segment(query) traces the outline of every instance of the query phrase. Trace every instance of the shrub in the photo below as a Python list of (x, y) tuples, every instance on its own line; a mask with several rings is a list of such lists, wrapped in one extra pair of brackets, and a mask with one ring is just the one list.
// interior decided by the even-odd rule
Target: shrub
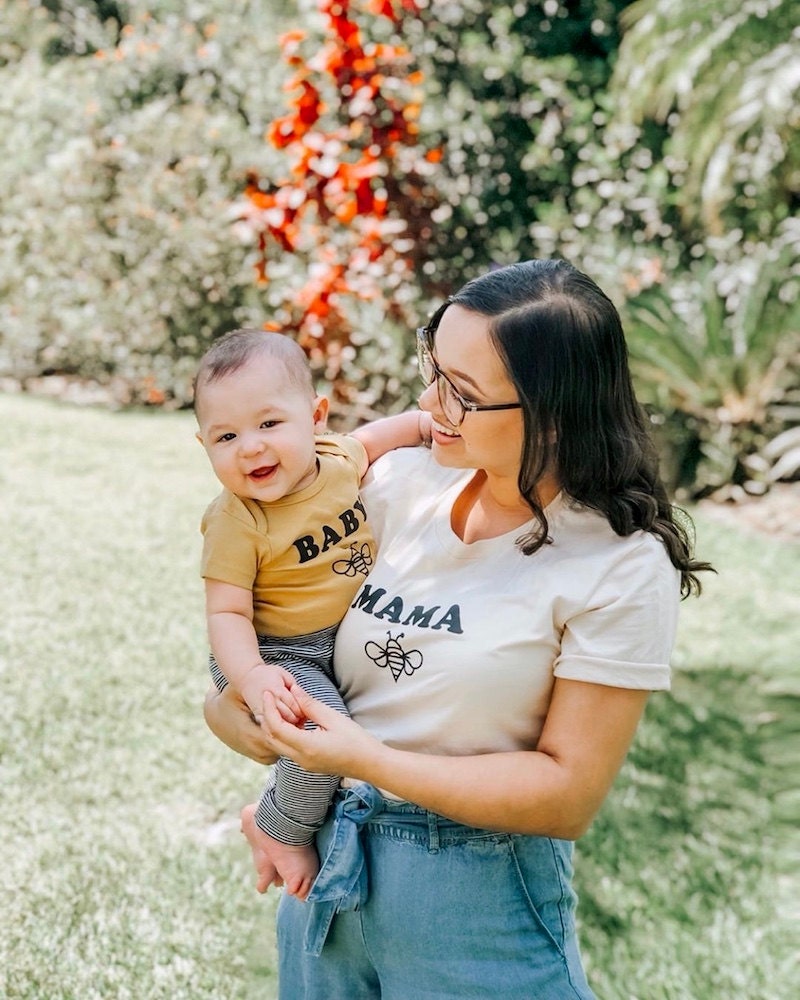
[(262, 322), (264, 309), (252, 282), (252, 264), (234, 229), (229, 207), (250, 168), (269, 170), (270, 158), (261, 136), (274, 112), (275, 43), (270, 33), (260, 31), (255, 10), (229, 12), (221, 2), (206, 1), (184, 14), (165, 12), (159, 21), (146, 12), (117, 31), (113, 22), (106, 32), (110, 48), (52, 59), (53, 27), (43, 22), (39, 48), (30, 47), (0, 71), (0, 129), (14, 157), (2, 157), (0, 181), (5, 192), (0, 292), (0, 372), (22, 379), (48, 372), (74, 373), (103, 382), (116, 381), (122, 401), (187, 402), (193, 361), (217, 333), (236, 325)]
[(722, 489), (763, 492), (774, 479), (796, 477), (800, 464), (792, 445), (795, 436), (782, 437), (786, 446), (771, 441), (800, 420), (800, 226), (796, 220), (786, 220), (771, 242), (740, 242), (736, 232), (725, 241), (712, 239), (697, 266), (631, 298), (626, 307), (633, 365), (640, 382), (640, 392), (660, 416), (665, 440), (673, 452), (671, 480), (695, 497)]

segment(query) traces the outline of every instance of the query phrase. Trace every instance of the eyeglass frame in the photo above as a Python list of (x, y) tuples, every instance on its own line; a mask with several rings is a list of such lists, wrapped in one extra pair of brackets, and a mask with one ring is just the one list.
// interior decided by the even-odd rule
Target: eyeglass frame
[[(457, 427), (461, 425), (467, 412), (498, 411), (522, 408), (522, 403), (484, 404), (475, 403), (465, 399), (445, 373), (440, 369), (433, 356), (432, 349), (432, 335), (436, 331), (429, 326), (423, 326), (416, 329), (416, 341), (419, 375), (428, 388), (435, 382), (440, 405), (445, 409), (445, 404), (441, 394), (441, 380), (446, 383), (462, 410), (460, 419), (453, 426)], [(423, 367), (428, 361), (433, 370), (433, 377), (427, 382), (423, 372)]]

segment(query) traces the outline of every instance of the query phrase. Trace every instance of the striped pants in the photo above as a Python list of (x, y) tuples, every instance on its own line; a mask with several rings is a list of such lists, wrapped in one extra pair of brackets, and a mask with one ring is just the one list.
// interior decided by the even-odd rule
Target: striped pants
[[(330, 802), (340, 780), (339, 776), (310, 773), (303, 770), (290, 760), (281, 757), (273, 768), (270, 781), (259, 799), (254, 819), (261, 830), (282, 843), (292, 845), (304, 845), (312, 843), (327, 814)], [(259, 636), (259, 650), (264, 661), (281, 667), (289, 672), (306, 692), (330, 707), (347, 715), (347, 710), (334, 682), (332, 667), (333, 650), (337, 626), (332, 626), (314, 633), (292, 637)], [(209, 665), (213, 681), (220, 691), (228, 685), (212, 654)], [(314, 728), (314, 723), (306, 722), (307, 728)]]

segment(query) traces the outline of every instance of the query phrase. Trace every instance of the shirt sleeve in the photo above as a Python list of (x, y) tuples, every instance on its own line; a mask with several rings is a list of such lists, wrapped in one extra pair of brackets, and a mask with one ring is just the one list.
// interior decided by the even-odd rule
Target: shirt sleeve
[(667, 690), (670, 686), (670, 660), (676, 632), (680, 591), (679, 573), (672, 565), (664, 547), (654, 536), (647, 534), (600, 580), (584, 609), (568, 618), (563, 627), (561, 650), (553, 668), (556, 677), (640, 690)]
[(317, 452), (343, 456), (353, 468), (358, 482), (361, 480), (361, 470), (368, 466), (367, 452), (363, 444), (355, 438), (348, 435), (330, 433), (317, 436), (316, 441)]
[(257, 575), (260, 559), (258, 534), (247, 509), (241, 504), (241, 510), (232, 509), (230, 504), (217, 503), (211, 505), (205, 513), (201, 526), (203, 537), (203, 547), (201, 559), (201, 576), (206, 579), (213, 579), (246, 589), (251, 590)]
[(353, 464), (360, 480), (361, 470), (367, 468), (369, 464), (366, 448), (360, 441), (353, 437), (348, 435), (343, 435), (338, 437), (338, 441), (347, 456)]

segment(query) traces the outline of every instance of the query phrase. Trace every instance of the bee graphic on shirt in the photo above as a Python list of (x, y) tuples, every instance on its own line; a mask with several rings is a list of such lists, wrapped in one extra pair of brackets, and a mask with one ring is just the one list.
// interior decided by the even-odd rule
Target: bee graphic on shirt
[(360, 573), (366, 576), (373, 562), (369, 542), (364, 542), (358, 550), (354, 544), (350, 544), (350, 557), (341, 559), (335, 561), (332, 566), (333, 572), (348, 577), (353, 577)]
[(423, 657), (420, 651), (416, 649), (405, 651), (398, 641), (404, 637), (404, 633), (400, 633), (394, 638), (389, 630), (387, 634), (389, 638), (384, 647), (373, 641), (367, 642), (365, 646), (366, 655), (380, 668), (384, 668), (388, 666), (396, 683), (403, 673), (410, 677), (422, 665)]

